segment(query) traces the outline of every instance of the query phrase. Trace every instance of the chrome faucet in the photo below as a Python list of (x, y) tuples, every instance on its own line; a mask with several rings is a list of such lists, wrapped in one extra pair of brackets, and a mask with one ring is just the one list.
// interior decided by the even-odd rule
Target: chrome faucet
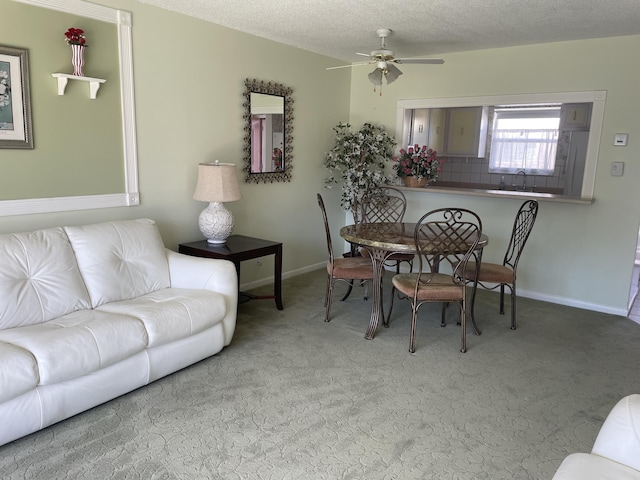
[[(518, 190), (526, 191), (527, 187), (526, 182), (526, 174), (524, 170), (519, 170), (516, 174), (514, 178), (514, 183), (513, 185), (517, 191)], [(522, 185), (520, 186), (517, 185), (517, 180), (519, 175), (522, 175), (523, 176)]]

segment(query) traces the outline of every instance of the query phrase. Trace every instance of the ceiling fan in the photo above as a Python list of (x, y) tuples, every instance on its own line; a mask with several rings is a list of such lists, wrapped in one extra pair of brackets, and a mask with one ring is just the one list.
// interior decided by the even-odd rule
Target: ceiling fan
[(376, 85), (382, 85), (383, 76), (386, 80), (387, 84), (390, 84), (403, 74), (394, 64), (443, 64), (445, 60), (437, 58), (395, 58), (393, 51), (387, 49), (386, 44), (386, 39), (392, 32), (390, 29), (382, 28), (375, 31), (381, 41), (381, 46), (379, 50), (373, 50), (370, 54), (360, 53), (356, 55), (366, 56), (370, 58), (369, 61), (334, 67), (328, 67), (327, 70), (342, 68), (347, 68), (355, 66), (375, 64), (376, 68), (368, 75), (369, 80), (374, 86), (374, 92)]

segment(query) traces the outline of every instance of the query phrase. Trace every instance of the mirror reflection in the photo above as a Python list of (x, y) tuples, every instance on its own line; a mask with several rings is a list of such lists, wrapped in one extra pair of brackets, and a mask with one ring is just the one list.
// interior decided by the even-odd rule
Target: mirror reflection
[(283, 172), (284, 167), (284, 97), (251, 92), (250, 96), (251, 106), (251, 173)]
[(269, 183), (291, 181), (292, 162), (293, 124), (293, 100), (291, 96), (292, 89), (278, 83), (245, 79), (244, 104), (245, 133), (244, 138), (244, 171), (246, 175), (245, 180), (250, 183), (271, 182)]

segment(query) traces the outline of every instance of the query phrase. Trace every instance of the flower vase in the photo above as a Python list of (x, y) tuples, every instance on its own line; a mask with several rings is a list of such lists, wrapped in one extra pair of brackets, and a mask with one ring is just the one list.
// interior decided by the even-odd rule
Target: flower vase
[(417, 188), (425, 187), (428, 182), (428, 178), (424, 177), (420, 179), (414, 176), (405, 176), (407, 177), (402, 177), (402, 179), (404, 186), (408, 187)]
[(73, 75), (76, 76), (84, 76), (82, 69), (84, 62), (84, 52), (85, 46), (81, 45), (71, 45), (72, 51), (72, 64), (74, 68)]

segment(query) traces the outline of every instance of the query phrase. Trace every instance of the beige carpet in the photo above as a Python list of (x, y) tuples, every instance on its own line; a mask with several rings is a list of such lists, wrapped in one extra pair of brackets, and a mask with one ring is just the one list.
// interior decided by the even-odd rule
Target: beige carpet
[(521, 299), (518, 330), (510, 331), (508, 318), (497, 314), (497, 294), (481, 291), (477, 314), (483, 335), (469, 335), (467, 354), (458, 353), (460, 332), (453, 317), (446, 328), (439, 328), (438, 307), (423, 310), (418, 328), (416, 354), (408, 354), (409, 320), (408, 301), (398, 303), (389, 329), (381, 329), (371, 342), (364, 339), (370, 308), (358, 288), (346, 302), (338, 302), (343, 290), (338, 286), (331, 323), (323, 322), (324, 272), (320, 271), (284, 281), (285, 311), (277, 311), (272, 300), (253, 301), (240, 306), (237, 330), (232, 344), (216, 356), (113, 401), (0, 448), (0, 476), (4, 479), (404, 479), (550, 479), (563, 458), (571, 452), (588, 451), (606, 414), (623, 395), (640, 392), (640, 326), (625, 318)]

